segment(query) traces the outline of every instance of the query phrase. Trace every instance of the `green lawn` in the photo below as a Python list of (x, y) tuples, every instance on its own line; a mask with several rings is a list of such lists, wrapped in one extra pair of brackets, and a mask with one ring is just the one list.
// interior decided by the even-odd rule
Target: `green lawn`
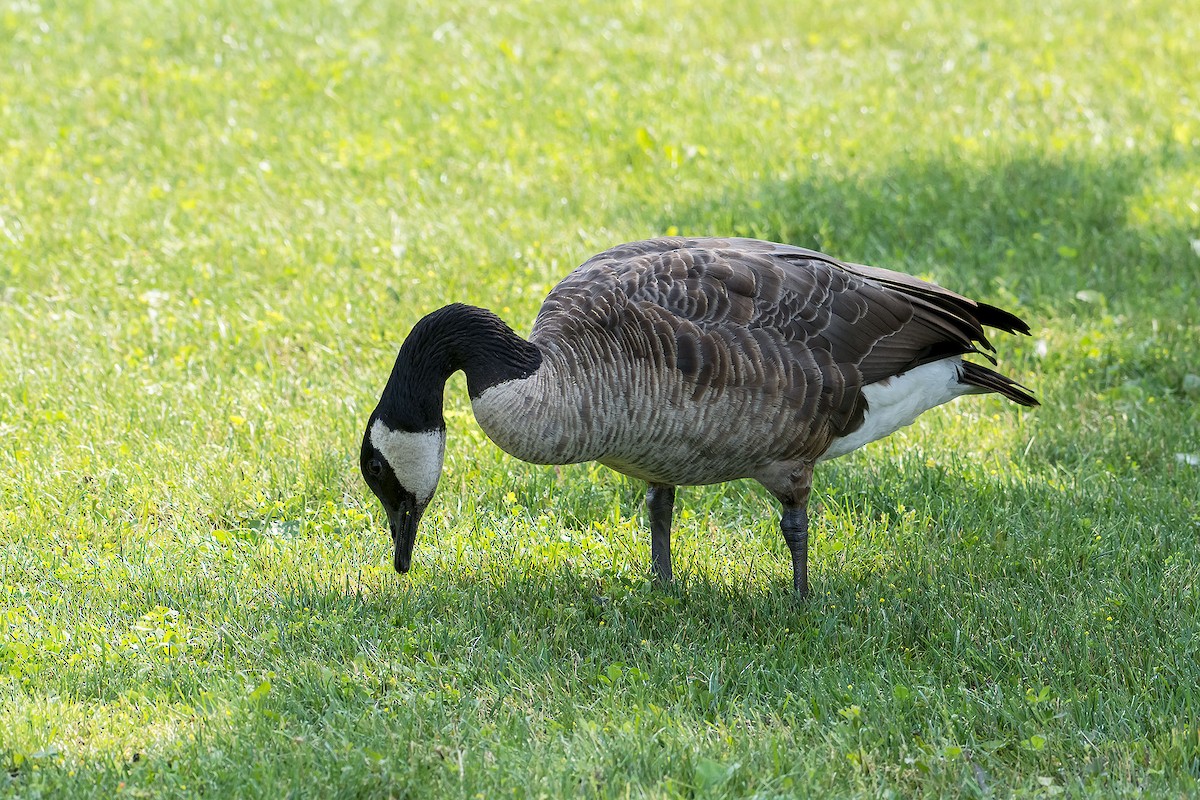
[[(0, 1), (0, 795), (39, 797), (481, 797), (1186, 796), (1200, 791), (1200, 122), (1200, 16), (1184, 2), (965, 2), (529, 2), (264, 3)], [(1019, 312), (1034, 326), (1033, 338), (998, 337), (1003, 369), (1033, 387), (1045, 405), (1029, 413), (994, 398), (968, 398), (818, 472), (811, 601), (796, 603), (774, 501), (752, 482), (683, 490), (675, 525), (677, 589), (652, 588), (639, 485), (595, 465), (540, 469), (502, 455), (474, 425), (461, 376), (449, 384), (447, 468), (406, 577), (395, 576), (381, 514), (357, 473), (359, 436), (403, 338), (418, 316), (452, 300), (490, 306), (524, 332), (552, 284), (590, 254), (622, 241), (671, 232), (775, 238), (914, 273)]]

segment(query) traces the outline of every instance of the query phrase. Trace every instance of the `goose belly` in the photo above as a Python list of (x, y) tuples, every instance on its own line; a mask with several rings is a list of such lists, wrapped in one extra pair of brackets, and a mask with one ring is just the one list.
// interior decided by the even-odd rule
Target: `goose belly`
[(868, 443), (885, 437), (896, 431), (913, 423), (919, 415), (932, 408), (973, 391), (972, 387), (961, 382), (961, 357), (954, 357), (922, 365), (900, 375), (863, 387), (862, 391), (867, 400), (868, 408), (862, 425), (850, 434), (835, 439), (819, 460), (827, 460), (844, 455)]
[(471, 401), (478, 423), (499, 447), (517, 458), (534, 463), (559, 464), (598, 461), (622, 473), (653, 482), (680, 485), (715, 483), (753, 475), (781, 449), (781, 442), (795, 438), (775, 402), (750, 390), (707, 391), (696, 398), (696, 388), (654, 369), (649, 362), (626, 361), (619, 369), (573, 370), (567, 379), (560, 379), (550, 370), (540, 370), (528, 378), (498, 384)]

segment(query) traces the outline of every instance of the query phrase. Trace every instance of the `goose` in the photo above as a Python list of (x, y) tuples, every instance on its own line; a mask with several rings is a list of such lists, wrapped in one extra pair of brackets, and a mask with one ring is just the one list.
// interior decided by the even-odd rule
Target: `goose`
[(537, 464), (568, 464), (592, 461), (646, 482), (652, 575), (662, 584), (672, 581), (670, 540), (676, 488), (753, 478), (781, 503), (780, 528), (792, 558), (793, 589), (801, 598), (808, 594), (808, 506), (814, 467), (910, 425), (921, 413), (963, 395), (994, 392), (1028, 408), (1039, 404), (1026, 386), (962, 356), (975, 353), (996, 364), (984, 326), (1027, 335), (1030, 327), (1013, 314), (903, 273), (846, 262), (806, 248), (752, 239), (671, 237), (621, 244), (590, 258), (564, 278), (545, 298), (527, 341), (488, 309), (450, 304), (420, 319), (405, 339), (362, 439), (360, 466), (365, 482), (384, 507), (393, 541), (394, 569), (405, 574), (410, 567), (419, 522), (439, 483), (445, 451), (444, 388), (449, 375), (463, 370), (476, 422), (496, 445), (518, 459)]

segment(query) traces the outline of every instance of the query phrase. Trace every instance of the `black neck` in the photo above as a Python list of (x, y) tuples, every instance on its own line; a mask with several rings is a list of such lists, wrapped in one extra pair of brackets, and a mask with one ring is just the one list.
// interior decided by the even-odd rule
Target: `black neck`
[(461, 304), (453, 304), (435, 311), (420, 320), (402, 345), (379, 404), (378, 415), (390, 423), (411, 430), (430, 430), (444, 427), (442, 416), (444, 385), (449, 376), (460, 369), (466, 374), (469, 395), (474, 399), (487, 389), (505, 381), (527, 377), (540, 366), (542, 357), (539, 349), (513, 332), (499, 317), (487, 310)]

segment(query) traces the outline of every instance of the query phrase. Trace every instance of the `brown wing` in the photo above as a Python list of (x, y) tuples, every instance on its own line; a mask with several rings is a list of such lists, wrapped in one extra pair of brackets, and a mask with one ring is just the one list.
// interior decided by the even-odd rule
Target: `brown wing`
[(1028, 331), (1018, 318), (902, 273), (843, 263), (815, 251), (757, 240), (668, 238), (625, 244), (594, 256), (569, 275), (546, 297), (530, 340), (568, 344), (574, 337), (602, 338), (612, 347), (668, 370), (678, 370), (693, 389), (692, 400), (699, 402), (706, 392), (746, 389), (761, 393), (770, 406), (824, 429), (810, 433), (822, 439), (854, 430), (860, 425), (865, 408), (861, 387), (940, 358), (977, 351), (976, 342), (991, 350), (981, 325)]

